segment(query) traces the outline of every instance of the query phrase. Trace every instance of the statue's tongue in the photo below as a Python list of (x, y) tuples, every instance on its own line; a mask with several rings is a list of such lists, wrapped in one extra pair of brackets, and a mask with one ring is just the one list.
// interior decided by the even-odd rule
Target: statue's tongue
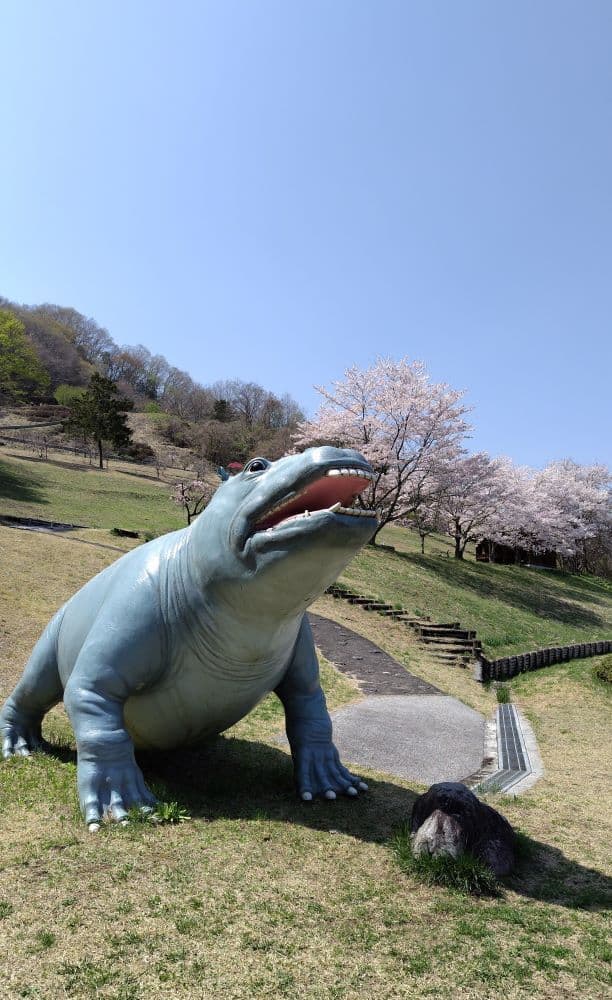
[(350, 506), (354, 498), (359, 494), (369, 485), (369, 481), (359, 475), (342, 475), (321, 477), (307, 487), (296, 497), (261, 522), (257, 527), (264, 528), (270, 527), (291, 516), (307, 511), (324, 510), (339, 502), (344, 506)]

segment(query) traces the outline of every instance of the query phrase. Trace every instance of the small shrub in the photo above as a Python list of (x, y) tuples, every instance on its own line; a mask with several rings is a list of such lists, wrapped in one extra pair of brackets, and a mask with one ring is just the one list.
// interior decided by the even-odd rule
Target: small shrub
[(592, 672), (594, 678), (605, 683), (612, 684), (612, 653), (606, 656), (593, 667)]
[(72, 386), (65, 384), (61, 384), (56, 389), (54, 395), (59, 405), (67, 409), (76, 399), (80, 399), (84, 395), (86, 391), (85, 387)]
[(189, 821), (191, 818), (184, 809), (175, 801), (168, 802), (162, 801), (157, 804), (151, 818), (158, 823), (177, 824)]
[(187, 448), (192, 446), (194, 441), (194, 435), (188, 423), (175, 417), (170, 417), (160, 429), (163, 436), (169, 443), (177, 447), (183, 447)]
[(133, 442), (126, 447), (120, 450), (119, 455), (139, 463), (143, 463), (150, 462), (155, 456), (155, 451), (150, 445), (144, 442)]
[(496, 687), (496, 696), (498, 704), (506, 704), (511, 702), (511, 689), (509, 685), (503, 684), (497, 684)]
[(143, 409), (145, 413), (150, 414), (158, 414), (163, 412), (161, 407), (159, 403), (154, 401), (150, 401), (145, 404)]
[(467, 853), (456, 859), (446, 855), (434, 856), (427, 854), (415, 855), (412, 850), (409, 828), (405, 828), (391, 840), (391, 847), (403, 871), (428, 885), (439, 885), (464, 895), (483, 896), (501, 896), (501, 887), (493, 871), (478, 859)]
[(157, 824), (179, 824), (191, 820), (191, 817), (184, 808), (179, 805), (176, 801), (159, 801), (154, 809), (147, 808), (133, 807), (128, 810), (127, 816), (130, 825), (148, 824), (152, 823)]

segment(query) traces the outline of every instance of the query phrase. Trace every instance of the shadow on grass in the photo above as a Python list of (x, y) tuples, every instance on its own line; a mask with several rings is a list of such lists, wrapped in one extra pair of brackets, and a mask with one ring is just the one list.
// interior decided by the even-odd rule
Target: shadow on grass
[[(339, 796), (335, 802), (319, 800), (304, 804), (296, 797), (293, 781), (293, 765), (289, 754), (261, 742), (221, 736), (202, 747), (162, 752), (138, 751), (137, 758), (148, 784), (161, 801), (176, 801), (192, 818), (269, 820), (296, 823), (315, 829), (344, 833), (369, 842), (386, 842), (410, 816), (417, 793), (387, 781), (368, 780), (370, 791), (354, 799)], [(65, 736), (57, 734), (53, 743), (45, 743), (45, 754), (63, 764), (77, 764), (76, 750), (64, 744)]]
[[(334, 802), (301, 803), (295, 796), (291, 758), (280, 750), (260, 742), (221, 737), (204, 748), (161, 754), (140, 754), (140, 760), (148, 780), (163, 798), (177, 801), (194, 818), (271, 820), (298, 824), (316, 830), (341, 833), (372, 843), (388, 843), (409, 820), (417, 793), (385, 780), (368, 780), (370, 791), (356, 799), (339, 798)], [(522, 837), (528, 843), (514, 875), (503, 883), (518, 894), (544, 902), (573, 909), (605, 909), (612, 904), (612, 880), (604, 874), (570, 860), (558, 848)]]
[(22, 474), (0, 460), (0, 500), (4, 498), (20, 502), (25, 502), (45, 504), (49, 503), (38, 488), (43, 484), (33, 476)]
[(157, 474), (140, 472), (116, 467), (111, 464), (109, 467), (109, 471), (122, 475), (133, 477), (151, 482), (158, 483), (162, 485), (172, 485), (174, 484), (158, 477)]
[(504, 884), (518, 894), (539, 901), (572, 909), (608, 911), (612, 906), (612, 879), (604, 873), (570, 860), (559, 849), (530, 838), (522, 837), (529, 845), (528, 854), (519, 859), (515, 873), (504, 880)]
[(297, 798), (293, 783), (293, 768), (290, 755), (261, 742), (228, 737), (220, 737), (202, 748), (164, 753), (140, 753), (139, 759), (147, 780), (161, 798), (177, 800), (192, 817), (235, 819), (265, 819), (295, 823), (328, 832), (332, 829), (369, 842), (385, 842), (410, 814), (417, 793), (386, 781), (367, 781), (371, 790), (355, 799), (340, 797), (334, 802), (319, 800), (304, 804)]
[(13, 457), (17, 458), (21, 461), (28, 462), (49, 467), (50, 466), (74, 472), (104, 472), (108, 470), (100, 469), (98, 465), (90, 464), (86, 461), (78, 462), (71, 462), (67, 460), (52, 458), (42, 459), (37, 456), (11, 453)]
[[(579, 584), (565, 590), (562, 596), (557, 596), (535, 585), (551, 576), (554, 584), (565, 577), (540, 571), (537, 578), (526, 580), (522, 575), (528, 571), (513, 567), (512, 577), (499, 571), (492, 575), (490, 564), (485, 567), (475, 563), (468, 563), (457, 560), (437, 560), (433, 557), (397, 552), (390, 559), (397, 558), (425, 568), (429, 571), (443, 578), (445, 583), (464, 589), (469, 589), (480, 596), (488, 596), (526, 612), (578, 627), (604, 627), (605, 620), (594, 611), (572, 601), (586, 600), (590, 603), (607, 603), (603, 587), (597, 591), (599, 597), (583, 593)], [(584, 589), (594, 590), (595, 586), (591, 581)], [(522, 574), (517, 581), (517, 572)]]

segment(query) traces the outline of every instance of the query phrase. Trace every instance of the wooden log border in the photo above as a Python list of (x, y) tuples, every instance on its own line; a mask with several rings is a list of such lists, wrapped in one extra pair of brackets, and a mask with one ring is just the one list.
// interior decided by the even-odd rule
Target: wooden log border
[(612, 652), (612, 640), (601, 640), (596, 642), (574, 644), (562, 647), (549, 647), (541, 650), (490, 660), (480, 655), (478, 661), (477, 679), (482, 682), (493, 680), (507, 680), (522, 672), (533, 670), (578, 658), (583, 658), (606, 654)]

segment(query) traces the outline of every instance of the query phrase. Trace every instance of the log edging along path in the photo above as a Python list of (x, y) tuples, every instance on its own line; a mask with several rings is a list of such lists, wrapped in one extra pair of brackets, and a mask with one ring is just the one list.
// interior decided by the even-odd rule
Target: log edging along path
[(475, 679), (481, 682), (486, 682), (492, 680), (507, 680), (521, 673), (535, 670), (547, 666), (569, 661), (574, 659), (606, 654), (612, 652), (612, 640), (601, 640), (585, 643), (579, 643), (562, 646), (547, 647), (539, 650), (491, 660), (480, 654), (478, 658), (475, 673)]

